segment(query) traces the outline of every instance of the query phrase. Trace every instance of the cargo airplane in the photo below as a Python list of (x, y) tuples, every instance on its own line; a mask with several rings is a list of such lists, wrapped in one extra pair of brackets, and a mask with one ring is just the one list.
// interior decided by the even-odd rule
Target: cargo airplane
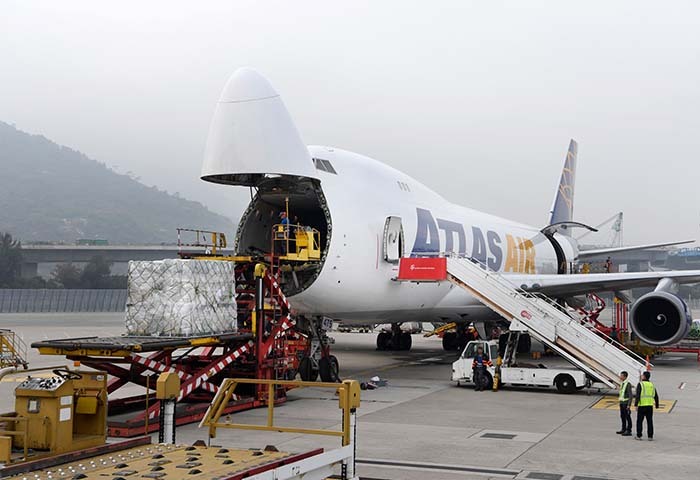
[[(656, 290), (639, 298), (632, 306), (630, 324), (639, 338), (652, 345), (672, 344), (685, 336), (692, 321), (687, 305), (674, 291), (679, 283), (700, 283), (700, 271), (679, 271), (589, 274), (572, 274), (571, 265), (595, 256), (674, 243), (582, 251), (571, 234), (573, 228), (590, 228), (573, 220), (577, 143), (571, 140), (547, 226), (534, 227), (454, 204), (417, 180), (372, 158), (332, 147), (305, 145), (278, 93), (264, 77), (249, 67), (235, 71), (223, 90), (210, 125), (201, 178), (208, 182), (251, 187), (251, 200), (241, 218), (235, 238), (235, 252), (270, 251), (271, 232), (285, 206), (303, 225), (319, 230), (321, 259), (283, 274), (282, 283), (300, 324), (306, 323), (309, 332), (319, 332), (323, 317), (339, 320), (346, 324), (393, 324), (392, 333), (380, 333), (376, 341), (379, 349), (411, 349), (410, 335), (398, 328), (402, 322), (456, 322), (463, 328), (466, 323), (495, 320), (495, 314), (462, 289), (448, 282), (416, 284), (395, 281), (399, 259), (405, 256), (432, 256), (454, 253), (470, 257), (507, 276), (514, 285), (575, 304), (587, 293), (654, 286)], [(444, 347), (455, 349), (459, 336), (447, 334)]]

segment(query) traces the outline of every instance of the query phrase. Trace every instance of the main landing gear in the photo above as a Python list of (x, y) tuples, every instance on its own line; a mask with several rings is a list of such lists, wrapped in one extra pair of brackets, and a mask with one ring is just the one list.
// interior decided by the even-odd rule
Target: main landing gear
[(308, 332), (309, 340), (309, 347), (300, 360), (298, 368), (298, 372), (302, 381), (316, 381), (320, 376), (321, 382), (340, 382), (339, 369), (339, 363), (337, 358), (330, 354), (330, 346), (333, 342), (331, 338), (327, 336), (326, 332), (330, 326), (325, 324), (324, 319), (316, 317), (310, 320), (303, 318), (297, 319), (297, 325)]
[(384, 351), (388, 350), (401, 351), (409, 351), (412, 346), (412, 335), (408, 332), (403, 332), (401, 329), (401, 324), (393, 323), (391, 326), (391, 331), (384, 331), (379, 333), (377, 337), (377, 350)]
[(443, 334), (442, 343), (443, 350), (448, 351), (457, 351), (462, 352), (470, 340), (469, 336), (467, 334), (467, 326), (464, 324), (458, 324), (456, 327), (456, 331), (448, 331)]

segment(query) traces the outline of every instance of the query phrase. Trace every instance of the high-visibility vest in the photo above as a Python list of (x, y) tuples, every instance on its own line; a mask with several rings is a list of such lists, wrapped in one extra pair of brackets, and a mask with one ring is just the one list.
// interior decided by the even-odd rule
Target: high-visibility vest
[(652, 382), (648, 381), (641, 381), (638, 388), (641, 388), (640, 398), (638, 406), (640, 407), (645, 406), (653, 406), (655, 403), (655, 388)]
[(620, 387), (619, 396), (619, 402), (627, 402), (630, 398), (626, 396), (627, 388), (627, 384), (628, 386), (629, 382), (628, 380), (624, 380), (621, 385)]

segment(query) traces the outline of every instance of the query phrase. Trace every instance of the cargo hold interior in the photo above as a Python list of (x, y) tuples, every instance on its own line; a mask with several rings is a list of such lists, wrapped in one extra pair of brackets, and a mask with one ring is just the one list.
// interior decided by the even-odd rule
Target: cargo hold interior
[(281, 282), (287, 295), (293, 295), (302, 291), (312, 284), (320, 271), (326, 257), (331, 235), (332, 223), (326, 201), (318, 181), (305, 178), (282, 176), (273, 176), (260, 180), (254, 189), (255, 193), (240, 221), (236, 236), (234, 249), (238, 255), (269, 253), (272, 248), (272, 234), (274, 225), (279, 224), (281, 220), (279, 214), (286, 209), (288, 204), (290, 223), (313, 228), (319, 231), (321, 254), (320, 261), (301, 263), (295, 262), (282, 269)]

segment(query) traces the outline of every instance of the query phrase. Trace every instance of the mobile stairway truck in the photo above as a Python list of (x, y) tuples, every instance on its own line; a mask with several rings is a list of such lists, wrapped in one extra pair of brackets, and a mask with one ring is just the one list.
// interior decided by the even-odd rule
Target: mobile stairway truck
[[(502, 356), (499, 355), (499, 340), (478, 340), (469, 342), (459, 357), (452, 365), (452, 381), (456, 382), (458, 386), (474, 382), (472, 364), (478, 347), (482, 347), (485, 359), (491, 360), (493, 365), (489, 366), (483, 378), (481, 387), (485, 389), (491, 389), (497, 369), (499, 374), (497, 388), (505, 384), (516, 386), (556, 387), (559, 393), (569, 394), (586, 387), (593, 386), (593, 382), (583, 370), (572, 368), (547, 368), (540, 366), (519, 365), (516, 360), (517, 344), (517, 338), (521, 332), (510, 331), (506, 334), (507, 338), (507, 343)], [(497, 364), (502, 361), (501, 366)]]
[[(401, 258), (399, 268), (398, 281), (448, 281), (463, 289), (510, 323), (510, 336), (504, 354), (503, 383), (537, 385), (549, 382), (563, 392), (570, 393), (591, 383), (598, 382), (608, 388), (619, 388), (619, 372), (626, 371), (631, 375), (640, 374), (646, 367), (643, 359), (622, 345), (600, 335), (583, 325), (555, 301), (541, 294), (526, 291), (515, 286), (505, 277), (470, 258), (451, 256), (426, 258)], [(519, 333), (527, 332), (570, 363), (579, 370), (559, 369), (520, 368), (514, 363)], [(476, 346), (469, 343), (454, 366), (453, 380), (461, 383), (470, 377), (472, 352), (476, 352)], [(487, 342), (484, 349), (492, 355), (492, 345)], [(415, 279), (414, 271), (420, 272), (420, 279)]]

